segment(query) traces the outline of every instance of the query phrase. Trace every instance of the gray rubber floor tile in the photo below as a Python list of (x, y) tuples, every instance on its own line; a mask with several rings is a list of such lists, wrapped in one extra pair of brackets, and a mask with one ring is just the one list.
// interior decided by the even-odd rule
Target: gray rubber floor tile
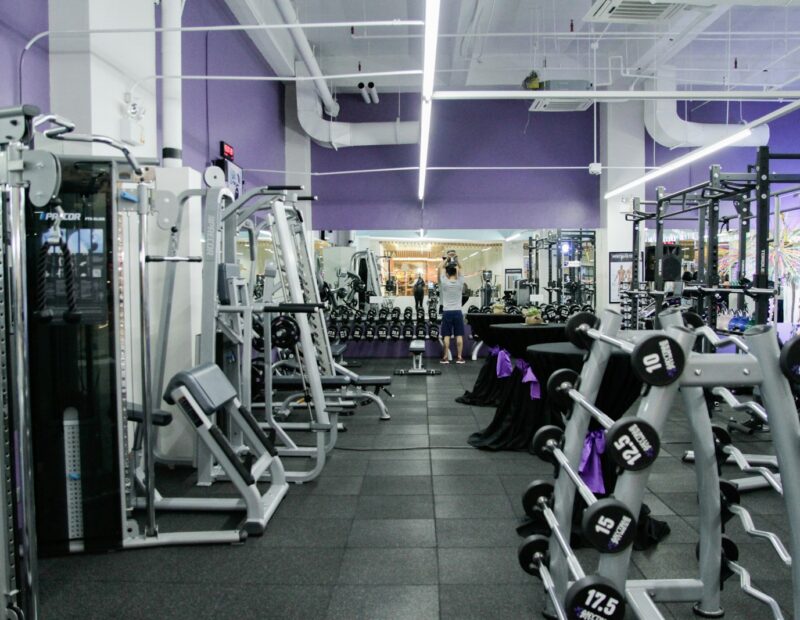
[[(270, 522), (264, 534), (258, 539), (257, 544), (272, 547), (308, 547), (313, 548), (342, 547), (346, 545), (351, 523), (351, 519), (333, 518), (325, 516), (313, 521), (306, 519), (277, 519)], [(255, 538), (247, 542), (255, 542)]]
[(362, 476), (321, 476), (315, 480), (301, 484), (294, 484), (290, 486), (290, 492), (294, 495), (359, 495), (364, 477)]
[(543, 589), (534, 581), (524, 585), (440, 585), (441, 620), (519, 620), (525, 618), (539, 618), (545, 602)]
[(520, 567), (517, 558), (517, 552), (515, 547), (496, 548), (463, 548), (439, 549), (439, 578), (441, 584), (473, 584), (477, 585), (498, 584), (521, 584), (528, 583), (535, 587), (531, 580), (531, 576), (526, 574)]
[(380, 460), (371, 460), (368, 468), (366, 472), (367, 476), (431, 476), (431, 464), (429, 458), (424, 459), (406, 460), (394, 460), (390, 459)]
[(516, 532), (516, 528), (519, 522), (515, 519), (440, 519), (436, 518), (436, 537), (439, 548), (458, 548), (481, 547), (493, 548), (500, 547), (509, 547), (519, 544), (522, 539)]
[(294, 495), (288, 494), (278, 507), (274, 518), (311, 519), (319, 519), (321, 515), (334, 518), (351, 518), (355, 516), (355, 512), (358, 501), (358, 496), (352, 495), (343, 495), (339, 496), (331, 495)]
[(435, 495), (435, 510), (437, 518), (512, 518), (514, 514), (507, 495)]
[(379, 519), (375, 520), (357, 519), (353, 521), (347, 543), (348, 547), (373, 548), (399, 548), (436, 547), (436, 531), (433, 519)]
[(339, 584), (411, 585), (437, 585), (437, 563), (436, 550), (423, 548), (409, 549), (346, 549), (339, 575)]
[[(313, 585), (293, 586), (279, 585), (264, 585), (256, 587), (238, 587), (234, 585), (225, 589), (222, 595), (216, 594), (219, 599), (214, 618), (221, 620), (268, 618), (295, 620), (302, 620), (325, 617), (334, 587)], [(155, 614), (149, 618), (170, 618), (171, 616)]]
[(405, 495), (377, 496), (363, 496), (359, 498), (358, 507), (356, 513), (356, 518), (361, 519), (430, 519), (434, 517), (433, 497), (429, 495), (417, 495), (409, 496)]
[(334, 591), (326, 616), (327, 620), (397, 620), (402, 619), (425, 620), (439, 620), (439, 586), (373, 586), (338, 586)]
[(433, 492), (437, 495), (498, 495), (505, 492), (499, 477), (496, 475), (484, 475), (480, 476), (472, 475), (466, 476), (433, 476)]
[(365, 477), (361, 490), (361, 496), (380, 495), (420, 495), (432, 493), (432, 484), (431, 477), (425, 476), (380, 476), (375, 475)]
[(413, 434), (415, 435), (379, 435), (374, 437), (374, 442), (372, 445), (375, 449), (388, 448), (429, 448), (430, 440), (427, 435)]

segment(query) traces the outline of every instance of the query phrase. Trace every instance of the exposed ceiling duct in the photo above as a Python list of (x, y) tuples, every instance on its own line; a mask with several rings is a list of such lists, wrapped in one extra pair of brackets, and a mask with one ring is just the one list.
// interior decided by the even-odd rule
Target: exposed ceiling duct
[[(420, 130), (419, 121), (369, 122), (353, 123), (324, 120), (323, 115), (323, 107), (313, 81), (304, 80), (296, 82), (298, 119), (302, 128), (314, 141), (323, 146), (336, 149), (343, 147), (414, 144), (419, 140)], [(305, 67), (298, 64), (297, 75), (307, 75)]]
[[(668, 148), (683, 147), (701, 147), (721, 141), (741, 130), (741, 126), (735, 124), (713, 123), (702, 123), (687, 121), (679, 118), (676, 101), (660, 99), (661, 100), (646, 100), (644, 104), (644, 123), (649, 134), (656, 142)], [(766, 124), (752, 129), (752, 133), (749, 137), (737, 142), (736, 146), (750, 147), (767, 145), (771, 132)], [(675, 86), (674, 81), (659, 79), (657, 83), (658, 90), (673, 90)]]

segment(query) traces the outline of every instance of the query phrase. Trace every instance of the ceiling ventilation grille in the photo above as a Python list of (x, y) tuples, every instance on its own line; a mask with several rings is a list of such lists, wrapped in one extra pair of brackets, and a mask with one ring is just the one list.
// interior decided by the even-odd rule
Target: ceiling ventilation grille
[(566, 99), (562, 100), (552, 99), (538, 99), (534, 100), (528, 111), (535, 112), (579, 112), (587, 110), (592, 104), (592, 100), (572, 100)]
[(596, 0), (583, 21), (622, 23), (647, 23), (669, 19), (685, 6), (683, 4), (668, 2), (652, 2), (648, 0)]

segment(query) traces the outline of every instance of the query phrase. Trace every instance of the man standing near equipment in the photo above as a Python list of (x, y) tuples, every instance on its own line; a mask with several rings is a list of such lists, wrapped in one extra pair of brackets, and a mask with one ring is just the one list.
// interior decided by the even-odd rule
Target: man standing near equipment
[(465, 364), (462, 354), (463, 346), (464, 324), (462, 310), (462, 292), (464, 281), (459, 260), (454, 250), (449, 250), (439, 269), (439, 287), (443, 312), (440, 333), (444, 341), (443, 357), (440, 363), (449, 364), (448, 356), (451, 336), (456, 336), (457, 353), (456, 364)]

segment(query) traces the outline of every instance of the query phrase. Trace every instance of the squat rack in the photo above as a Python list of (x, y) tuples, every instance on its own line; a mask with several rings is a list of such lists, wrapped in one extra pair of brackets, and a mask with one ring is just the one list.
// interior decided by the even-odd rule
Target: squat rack
[[(772, 184), (800, 183), (800, 172), (791, 174), (770, 172), (771, 164), (774, 160), (800, 160), (800, 154), (771, 153), (768, 147), (759, 147), (755, 163), (744, 173), (724, 173), (719, 165), (710, 166), (709, 180), (668, 194), (663, 186), (656, 188), (656, 201), (638, 201), (634, 203), (634, 212), (626, 215), (626, 220), (634, 222), (634, 253), (639, 253), (638, 229), (640, 220), (654, 219), (656, 227), (655, 264), (655, 289), (660, 292), (664, 286), (663, 268), (665, 220), (697, 212), (698, 240), (698, 285), (683, 290), (697, 293), (697, 311), (707, 310), (709, 325), (715, 325), (716, 309), (713, 303), (704, 308), (704, 297), (720, 292), (739, 294), (738, 308), (743, 310), (745, 294), (755, 299), (755, 316), (757, 325), (767, 323), (769, 311), (769, 299), (776, 295), (776, 286), (769, 287), (770, 198), (788, 192), (784, 191), (772, 192)], [(720, 289), (718, 268), (719, 258), (719, 235), (721, 224), (727, 226), (731, 219), (740, 220), (737, 276), (740, 286)], [(746, 276), (747, 235), (751, 231), (751, 219), (755, 219), (755, 272), (751, 286)], [(732, 202), (737, 215), (720, 217), (720, 205), (723, 202)], [(637, 205), (656, 205), (654, 214), (638, 210)]]

